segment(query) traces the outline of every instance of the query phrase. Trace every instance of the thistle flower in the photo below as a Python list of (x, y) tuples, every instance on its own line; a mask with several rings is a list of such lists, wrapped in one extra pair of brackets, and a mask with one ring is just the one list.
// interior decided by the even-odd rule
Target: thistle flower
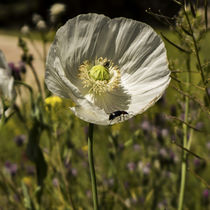
[(53, 22), (55, 22), (58, 17), (64, 13), (66, 9), (66, 5), (61, 3), (56, 3), (52, 5), (50, 9), (50, 20)]
[(21, 147), (23, 145), (26, 140), (26, 136), (24, 135), (19, 135), (15, 137), (14, 140), (14, 141), (18, 147)]
[(42, 18), (39, 14), (35, 13), (34, 13), (32, 17), (32, 20), (34, 24), (37, 24), (41, 19), (42, 21)]
[[(55, 39), (49, 51), (47, 59), (45, 81), (48, 89), (58, 96), (72, 99), (77, 106), (71, 108), (77, 117), (88, 122), (103, 125), (108, 125), (123, 121), (143, 112), (151, 106), (162, 96), (170, 81), (170, 73), (168, 65), (165, 46), (160, 37), (154, 32), (152, 28), (144, 23), (124, 18), (117, 18), (111, 19), (103, 15), (93, 14), (84, 14), (71, 19), (57, 31)], [(114, 113), (110, 119), (110, 114)]]
[(44, 20), (39, 20), (37, 23), (36, 27), (40, 30), (45, 30), (47, 28), (46, 23)]
[(26, 35), (29, 34), (30, 30), (29, 26), (27, 25), (23, 25), (20, 30), (22, 34)]

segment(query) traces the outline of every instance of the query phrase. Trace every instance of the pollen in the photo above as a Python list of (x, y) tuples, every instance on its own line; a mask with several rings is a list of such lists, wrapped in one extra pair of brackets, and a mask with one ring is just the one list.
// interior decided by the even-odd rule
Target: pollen
[(93, 62), (87, 60), (82, 63), (79, 68), (79, 72), (78, 76), (81, 80), (84, 88), (88, 88), (89, 93), (95, 95), (102, 95), (103, 93), (110, 92), (119, 87), (120, 83), (120, 71), (118, 67), (119, 66), (114, 65), (112, 61), (107, 59), (107, 58), (103, 59), (102, 57), (97, 59)]

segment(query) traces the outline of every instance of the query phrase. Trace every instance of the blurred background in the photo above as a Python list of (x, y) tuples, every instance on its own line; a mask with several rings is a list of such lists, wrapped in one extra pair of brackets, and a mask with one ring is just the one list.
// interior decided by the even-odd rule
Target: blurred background
[(65, 3), (67, 7), (67, 11), (63, 18), (64, 23), (68, 19), (82, 13), (87, 13), (91, 12), (100, 13), (104, 14), (112, 18), (121, 16), (138, 20), (155, 25), (160, 25), (160, 22), (157, 21), (152, 17), (144, 11), (150, 8), (154, 12), (160, 12), (165, 15), (171, 17), (175, 15), (179, 10), (178, 5), (172, 0), (127, 0), (70, 0), (57, 1), (51, 0), (36, 0), (32, 1), (26, 0), (0, 0), (0, 27), (11, 27), (16, 28), (22, 26), (22, 23), (31, 25), (31, 15), (34, 13), (38, 13), (47, 21), (48, 17), (49, 17), (47, 12), (52, 4), (57, 3)]

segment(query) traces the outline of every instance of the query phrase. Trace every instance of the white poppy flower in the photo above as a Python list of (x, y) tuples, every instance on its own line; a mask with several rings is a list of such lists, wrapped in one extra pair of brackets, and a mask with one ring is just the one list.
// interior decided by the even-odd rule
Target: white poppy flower
[(169, 84), (170, 80), (170, 75), (164, 43), (152, 28), (144, 23), (124, 18), (117, 18), (111, 19), (103, 15), (93, 14), (84, 14), (71, 19), (57, 31), (55, 39), (49, 51), (47, 59), (45, 81), (49, 90), (61, 97), (70, 98), (75, 102), (76, 106), (70, 109), (81, 119), (95, 124), (108, 125), (123, 121), (143, 112), (157, 101), (162, 95)]
[[(4, 56), (3, 52), (0, 49), (0, 99), (1, 97), (7, 100), (11, 100), (14, 99), (15, 95), (14, 86), (14, 80), (11, 74), (11, 70), (8, 65)], [(0, 115), (2, 111), (2, 105), (0, 101)]]

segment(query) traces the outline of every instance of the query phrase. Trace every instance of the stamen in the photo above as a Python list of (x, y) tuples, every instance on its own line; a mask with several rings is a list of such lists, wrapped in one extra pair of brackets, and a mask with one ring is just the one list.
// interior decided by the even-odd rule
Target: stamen
[(78, 77), (83, 81), (82, 82), (84, 88), (89, 88), (89, 93), (96, 95), (100, 95), (106, 92), (110, 92), (112, 91), (120, 85), (120, 71), (117, 65), (115, 67), (112, 61), (107, 59), (107, 58), (103, 59), (101, 56), (100, 58), (96, 59), (93, 64), (89, 61), (88, 60), (83, 62), (81, 66), (80, 64), (79, 71)]

